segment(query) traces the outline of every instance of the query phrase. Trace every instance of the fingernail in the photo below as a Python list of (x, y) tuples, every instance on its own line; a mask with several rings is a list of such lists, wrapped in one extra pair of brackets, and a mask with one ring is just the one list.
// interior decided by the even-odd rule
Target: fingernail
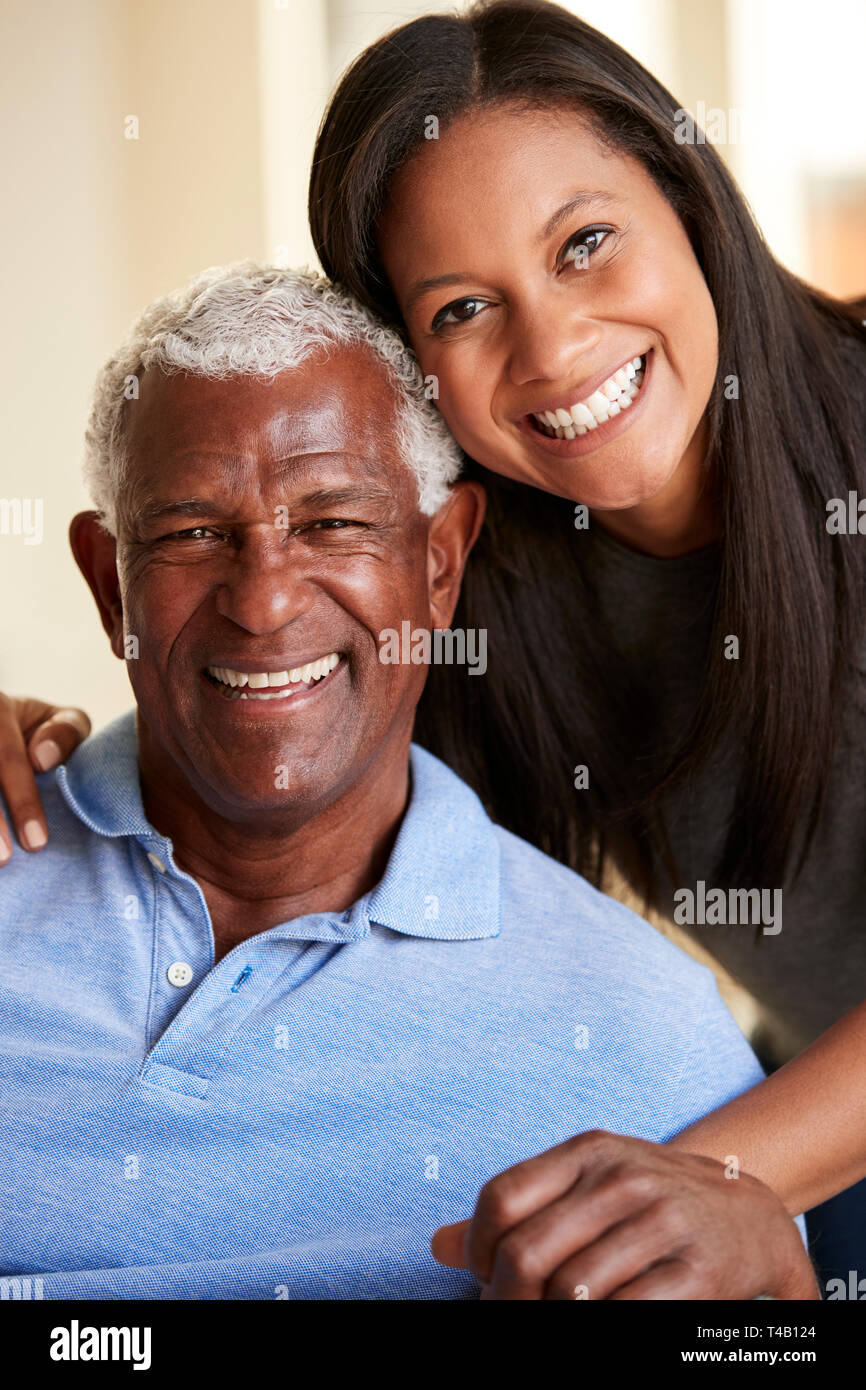
[(30, 849), (35, 850), (42, 848), (47, 842), (47, 835), (41, 824), (36, 820), (30, 820), (24, 824), (22, 834), (26, 847)]
[(61, 750), (58, 744), (52, 739), (45, 739), (33, 752), (34, 760), (42, 771), (49, 771), (61, 759)]
[(9, 858), (11, 858), (12, 851), (11, 846), (4, 836), (0, 833), (0, 864), (7, 862)]

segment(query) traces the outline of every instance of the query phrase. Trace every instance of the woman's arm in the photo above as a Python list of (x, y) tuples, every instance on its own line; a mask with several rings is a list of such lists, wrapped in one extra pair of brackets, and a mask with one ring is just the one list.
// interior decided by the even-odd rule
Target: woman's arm
[[(89, 717), (79, 709), (53, 706), (37, 699), (0, 695), (0, 788), (6, 800), (18, 840), (23, 848), (33, 851), (42, 848), (48, 837), (48, 830), (33, 772), (47, 771), (70, 756), (75, 747), (90, 733)], [(0, 867), (10, 859), (13, 851), (12, 834), (0, 808)]]
[(803, 1052), (759, 1084), (693, 1124), (669, 1141), (669, 1147), (727, 1162), (734, 1155), (741, 1170), (758, 1177), (778, 1194), (792, 1215), (814, 1207), (866, 1176), (866, 1024), (866, 1001), (849, 1012)]

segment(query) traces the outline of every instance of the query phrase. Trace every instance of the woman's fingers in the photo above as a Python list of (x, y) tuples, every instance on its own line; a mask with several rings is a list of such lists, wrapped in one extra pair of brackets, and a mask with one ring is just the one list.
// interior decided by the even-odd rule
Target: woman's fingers
[(0, 694), (0, 789), (8, 807), (8, 816), (0, 815), (0, 866), (8, 862), (13, 852), (13, 836), (10, 830), (10, 820), (19, 844), (28, 851), (39, 851), (48, 841), (48, 828), (35, 778), (35, 771), (45, 771), (67, 757), (89, 732), (91, 723), (82, 710), (57, 707), (35, 699), (10, 697)]
[[(22, 847), (30, 851), (37, 851), (47, 842), (48, 830), (36, 784), (34, 772), (30, 764), (23, 735), (17, 723), (8, 719), (5, 708), (0, 719), (0, 788), (6, 801), (17, 838)], [(7, 819), (3, 818), (0, 830), (3, 842), (0, 852), (0, 864), (11, 859), (13, 842)]]
[(33, 765), (40, 771), (48, 771), (68, 758), (75, 749), (90, 733), (92, 723), (84, 711), (73, 708), (62, 708), (51, 714), (29, 737), (27, 747)]

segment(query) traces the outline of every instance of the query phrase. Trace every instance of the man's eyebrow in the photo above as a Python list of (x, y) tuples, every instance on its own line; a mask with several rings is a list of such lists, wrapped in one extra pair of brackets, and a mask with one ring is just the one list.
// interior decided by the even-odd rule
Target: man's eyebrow
[[(171, 500), (148, 498), (135, 508), (136, 519), (145, 524), (170, 518), (195, 518), (205, 516), (224, 518), (231, 516), (234, 509), (226, 507), (212, 499), (194, 498)], [(291, 506), (299, 508), (322, 505), (336, 505), (388, 500), (394, 496), (388, 488), (365, 484), (361, 485), (317, 489), (292, 499)]]
[[(608, 205), (622, 201), (610, 194), (600, 190), (590, 190), (576, 193), (558, 208), (542, 229), (538, 238), (539, 242), (548, 239), (567, 218), (575, 212), (591, 205)], [(421, 297), (432, 290), (465, 283), (473, 278), (471, 272), (453, 272), (438, 276), (426, 278), (415, 283), (407, 296), (404, 311), (407, 315)]]
[(319, 489), (296, 498), (293, 505), (299, 507), (350, 504), (368, 501), (391, 500), (394, 494), (388, 488), (366, 485), (355, 487), (351, 486)]
[(205, 515), (222, 517), (228, 514), (220, 504), (211, 499), (193, 498), (173, 500), (163, 500), (156, 498), (146, 498), (134, 508), (136, 518), (145, 523), (171, 517), (195, 517)]

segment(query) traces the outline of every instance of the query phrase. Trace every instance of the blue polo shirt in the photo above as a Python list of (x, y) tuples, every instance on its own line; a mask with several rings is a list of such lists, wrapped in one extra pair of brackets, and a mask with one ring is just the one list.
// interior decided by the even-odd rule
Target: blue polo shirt
[(196, 881), (174, 864), (171, 843), (148, 824), (140, 798), (134, 714), (130, 712), (81, 746), (65, 767), (38, 778), (50, 825), (50, 845), (35, 857), (18, 853), (0, 873), (0, 1208), (0, 1293), (9, 1298), (14, 1278), (39, 1275), (44, 1299), (457, 1299), (478, 1296), (473, 1276), (437, 1265), (427, 1244), (435, 1227), (471, 1215), (480, 1186), (503, 1168), (594, 1126), (661, 1141), (762, 1078), (761, 1068), (716, 991), (713, 977), (633, 914), (530, 846), (491, 823), (474, 793), (437, 759), (413, 745), (410, 801), (383, 879), (346, 911), (309, 915), (258, 933), (216, 963), (208, 909)]

